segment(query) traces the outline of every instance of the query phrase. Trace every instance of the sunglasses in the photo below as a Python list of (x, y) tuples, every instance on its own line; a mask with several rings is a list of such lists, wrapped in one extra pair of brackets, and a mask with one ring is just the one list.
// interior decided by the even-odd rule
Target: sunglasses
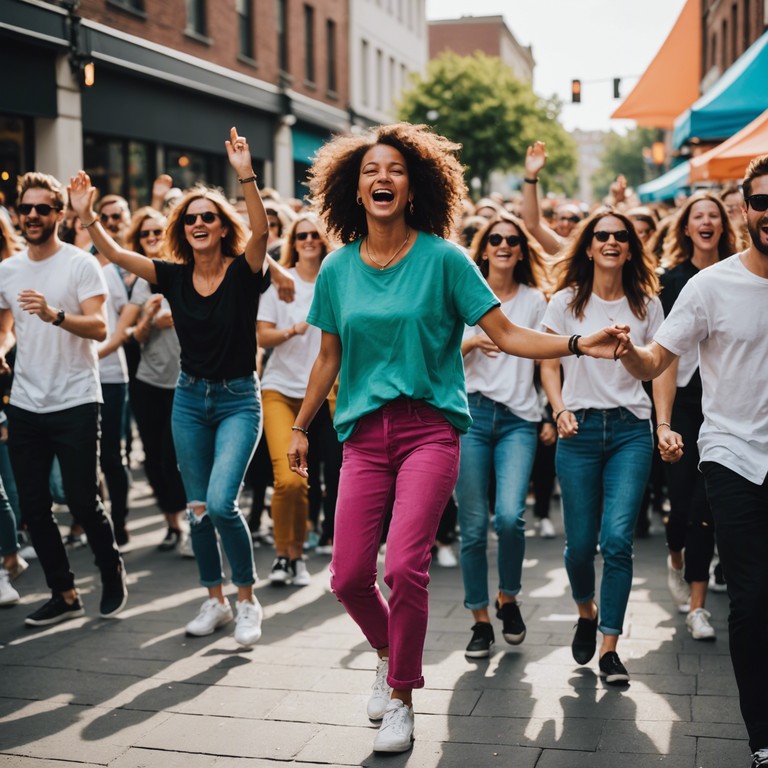
[(614, 232), (602, 231), (595, 231), (593, 234), (594, 238), (603, 243), (607, 242), (612, 235), (618, 243), (629, 243), (629, 232), (626, 230), (619, 230)]
[(103, 213), (100, 215), (100, 219), (102, 222), (106, 222), (110, 220), (115, 221), (120, 221), (123, 217), (122, 213), (115, 213), (109, 214)]
[(559, 221), (567, 221), (571, 223), (576, 224), (580, 223), (581, 219), (579, 217), (575, 216), (561, 216), (560, 218), (559, 216)]
[(48, 216), (54, 211), (60, 211), (62, 206), (54, 205), (54, 206), (47, 204), (30, 204), (22, 203), (17, 206), (18, 213), (27, 217), (34, 209), (40, 216)]
[(757, 194), (747, 197), (745, 200), (746, 205), (754, 210), (754, 211), (761, 212), (768, 210), (768, 194)]
[(155, 237), (159, 237), (163, 234), (163, 230), (158, 228), (159, 229), (151, 229), (140, 230), (139, 235), (140, 239), (144, 239), (149, 237), (153, 234)]
[(183, 221), (186, 226), (193, 226), (197, 221), (198, 217), (206, 224), (210, 224), (214, 222), (219, 215), (218, 213), (207, 211), (206, 212), (195, 214), (188, 213), (183, 215)]
[(491, 246), (496, 247), (502, 244), (505, 239), (507, 244), (510, 247), (514, 247), (520, 245), (521, 239), (520, 235), (511, 235), (504, 237), (498, 233), (493, 233), (488, 236), (488, 242)]
[(309, 232), (300, 232), (296, 233), (296, 240), (303, 241), (310, 237), (313, 240), (319, 240), (321, 235), (316, 231)]

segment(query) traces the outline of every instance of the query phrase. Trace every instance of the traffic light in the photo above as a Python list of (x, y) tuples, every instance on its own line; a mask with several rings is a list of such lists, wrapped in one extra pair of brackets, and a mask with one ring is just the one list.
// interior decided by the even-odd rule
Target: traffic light
[(621, 82), (621, 78), (613, 78), (613, 99), (620, 99), (621, 97), (620, 90)]
[(572, 103), (581, 103), (581, 79), (573, 79), (571, 85), (571, 99)]

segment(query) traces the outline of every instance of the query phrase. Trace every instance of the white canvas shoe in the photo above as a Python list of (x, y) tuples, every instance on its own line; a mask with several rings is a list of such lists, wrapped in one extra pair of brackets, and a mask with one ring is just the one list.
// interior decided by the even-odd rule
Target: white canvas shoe
[(690, 609), (690, 585), (684, 580), (684, 568), (678, 569), (674, 568), (671, 559), (671, 555), (667, 557), (667, 583), (669, 591), (680, 613), (688, 613)]
[(236, 642), (242, 646), (249, 647), (256, 643), (260, 639), (262, 632), (261, 627), (263, 615), (262, 607), (258, 601), (254, 597), (254, 603), (247, 600), (237, 602), (236, 607), (236, 625), (234, 635)]
[(186, 634), (194, 636), (206, 636), (211, 634), (218, 628), (232, 621), (233, 615), (231, 607), (228, 601), (221, 603), (215, 598), (210, 598), (203, 603), (197, 616), (186, 625)]
[(413, 742), (414, 722), (414, 710), (399, 699), (392, 699), (387, 707), (383, 717), (382, 723), (374, 741), (374, 751), (381, 752), (395, 753), (404, 752), (411, 748)]
[(391, 699), (392, 688), (387, 684), (388, 666), (388, 658), (379, 658), (377, 664), (376, 677), (372, 687), (372, 692), (367, 705), (367, 715), (372, 720), (381, 720)]
[(689, 631), (694, 640), (716, 640), (715, 631), (709, 621), (711, 614), (703, 608), (697, 608), (690, 612), (686, 618), (686, 624)]

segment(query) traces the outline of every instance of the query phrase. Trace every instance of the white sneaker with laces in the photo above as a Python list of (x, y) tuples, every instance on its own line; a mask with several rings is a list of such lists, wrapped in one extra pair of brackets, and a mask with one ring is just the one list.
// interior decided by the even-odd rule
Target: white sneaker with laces
[(232, 621), (233, 617), (231, 606), (228, 601), (221, 603), (215, 598), (210, 598), (203, 603), (197, 616), (186, 625), (186, 634), (194, 636), (206, 636), (211, 634), (218, 628)]
[(392, 699), (386, 708), (380, 728), (374, 740), (374, 751), (381, 752), (397, 753), (406, 751), (411, 748), (413, 742), (414, 722), (413, 708), (406, 705), (400, 699)]
[(702, 608), (697, 608), (690, 612), (686, 618), (686, 624), (689, 632), (695, 640), (716, 640), (715, 631), (709, 621), (711, 613)]
[(690, 609), (690, 585), (684, 580), (684, 568), (678, 569), (674, 568), (671, 559), (671, 555), (667, 557), (667, 585), (674, 602), (677, 606), (680, 613), (688, 613)]
[(17, 553), (16, 563), (12, 568), (7, 569), (11, 580), (14, 581), (18, 578), (29, 568), (29, 564), (21, 555)]
[(763, 766), (768, 766), (768, 748), (760, 749), (753, 753), (752, 757), (752, 761), (751, 768), (760, 768)]
[(195, 559), (195, 555), (192, 546), (191, 537), (189, 533), (183, 532), (181, 537), (181, 541), (179, 547), (179, 553), (182, 559)]
[(377, 664), (376, 673), (376, 677), (372, 687), (372, 692), (367, 705), (367, 714), (369, 719), (377, 721), (382, 719), (391, 699), (392, 688), (387, 684), (388, 666), (388, 658), (379, 658)]
[(242, 646), (249, 647), (256, 643), (260, 639), (262, 632), (261, 627), (263, 615), (262, 607), (254, 596), (254, 603), (247, 600), (236, 602), (236, 625), (234, 635), (236, 642)]
[(555, 538), (556, 533), (553, 524), (549, 518), (543, 518), (540, 520), (539, 531), (539, 535), (541, 538), (550, 539)]
[(458, 561), (450, 545), (437, 545), (437, 561), (439, 566), (446, 568), (454, 568), (458, 566)]
[(291, 582), (293, 586), (308, 586), (311, 582), (311, 577), (308, 571), (306, 563), (303, 559), (299, 558), (291, 561), (290, 567), (291, 577)]
[(7, 606), (15, 604), (19, 602), (20, 596), (17, 590), (10, 584), (10, 574), (6, 569), (2, 568), (0, 571), (0, 606)]

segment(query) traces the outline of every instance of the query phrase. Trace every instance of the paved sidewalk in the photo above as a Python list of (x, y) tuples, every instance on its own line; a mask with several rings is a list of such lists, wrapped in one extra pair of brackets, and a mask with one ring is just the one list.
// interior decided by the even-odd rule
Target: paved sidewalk
[[(17, 582), (23, 605), (0, 611), (0, 768), (65, 768), (99, 766), (114, 768), (252, 768), (312, 765), (465, 768), (492, 766), (523, 768), (631, 768), (660, 765), (669, 768), (746, 768), (750, 760), (728, 656), (726, 595), (710, 595), (708, 602), (718, 636), (715, 644), (692, 641), (665, 588), (665, 543), (661, 532), (636, 544), (635, 579), (620, 653), (633, 678), (628, 689), (606, 687), (597, 676), (596, 663), (581, 668), (571, 660), (570, 645), (575, 618), (562, 561), (562, 528), (558, 513), (554, 517), (559, 539), (528, 538), (522, 610), (529, 632), (522, 646), (506, 646), (496, 620), (497, 641), (492, 659), (469, 662), (462, 656), (473, 620), (463, 607), (460, 570), (432, 567), (431, 617), (425, 655), (426, 689), (415, 692), (416, 740), (413, 752), (387, 757), (371, 753), (375, 727), (364, 715), (376, 657), (328, 589), (328, 557), (310, 556), (311, 586), (274, 588), (261, 581), (256, 592), (265, 609), (264, 635), (256, 647), (245, 651), (234, 643), (231, 625), (206, 638), (186, 638), (182, 629), (206, 596), (197, 583), (195, 562), (155, 550), (165, 527), (144, 483), (136, 483), (129, 527), (132, 540), (125, 554), (130, 586), (129, 606), (116, 621), (97, 618), (99, 584), (89, 549), (71, 553), (87, 616), (42, 631), (23, 628), (23, 617), (48, 596), (38, 563)], [(263, 548), (255, 550), (260, 575), (266, 577), (273, 554)]]

